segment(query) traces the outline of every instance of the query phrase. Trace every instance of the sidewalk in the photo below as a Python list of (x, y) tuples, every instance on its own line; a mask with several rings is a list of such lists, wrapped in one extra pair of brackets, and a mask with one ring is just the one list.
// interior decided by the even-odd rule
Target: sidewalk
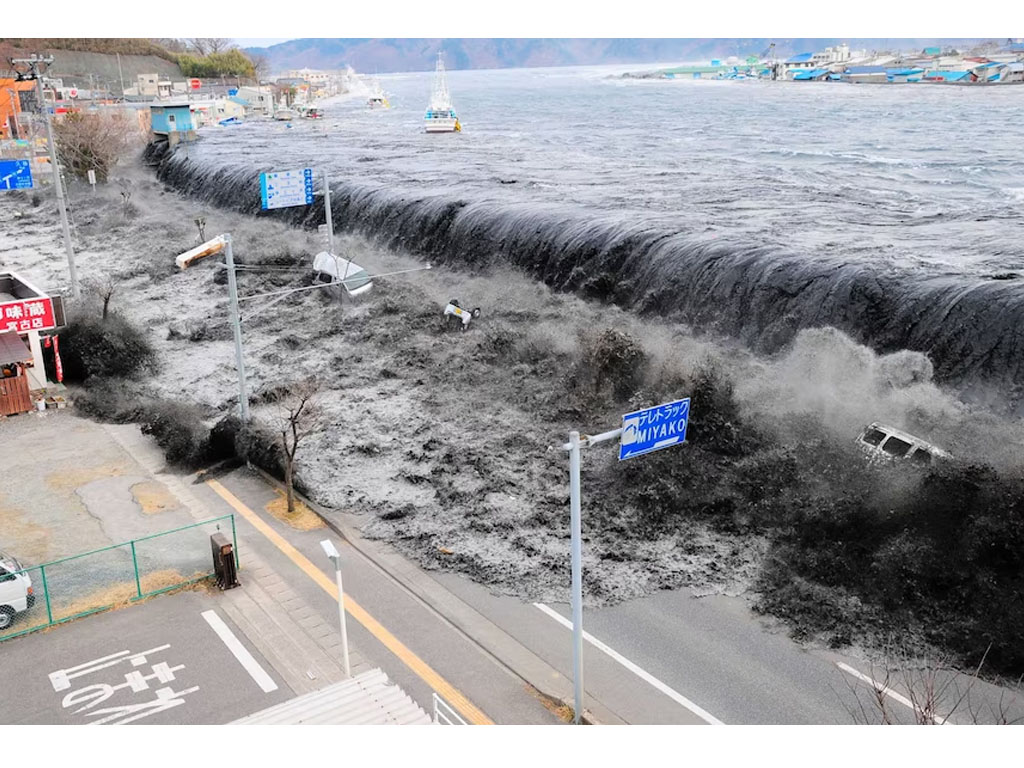
[[(223, 609), (274, 667), (291, 689), (301, 695), (344, 680), (340, 631), (336, 625), (330, 626), (240, 537), (239, 550), (241, 587), (221, 593)], [(156, 479), (165, 485), (196, 521), (216, 517), (178, 476), (163, 472), (167, 464), (160, 450), (133, 425), (103, 425), (104, 430)], [(354, 677), (373, 668), (349, 641), (350, 671)]]

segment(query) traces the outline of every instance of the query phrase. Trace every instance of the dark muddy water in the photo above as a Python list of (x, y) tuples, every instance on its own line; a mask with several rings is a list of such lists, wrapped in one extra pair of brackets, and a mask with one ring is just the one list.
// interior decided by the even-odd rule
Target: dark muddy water
[[(1024, 262), (1024, 131), (1020, 121), (1024, 87), (862, 86), (810, 83), (628, 81), (606, 78), (614, 70), (594, 68), (451, 72), (450, 89), (465, 130), (460, 134), (427, 135), (421, 130), (432, 74), (381, 77), (394, 109), (370, 112), (361, 97), (327, 104), (324, 121), (269, 122), (203, 130), (201, 142), (162, 160), (160, 175), (183, 190), (221, 204), (258, 211), (258, 171), (313, 166), (330, 172), (338, 224), (360, 229), (387, 243), (444, 261), (478, 263), (499, 259), (521, 265), (556, 287), (733, 335), (761, 349), (776, 350), (803, 327), (832, 324), (882, 352), (908, 348), (928, 353), (940, 378), (962, 385), (995, 379), (1008, 394), (1024, 360)], [(323, 212), (316, 206), (279, 214), (314, 225)]]

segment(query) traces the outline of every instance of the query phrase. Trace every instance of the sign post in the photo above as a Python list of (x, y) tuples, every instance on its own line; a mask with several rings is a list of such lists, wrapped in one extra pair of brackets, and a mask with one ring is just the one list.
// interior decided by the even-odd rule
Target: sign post
[(313, 171), (310, 167), (305, 169), (266, 173), (260, 173), (261, 202), (263, 211), (285, 207), (299, 206), (312, 204), (314, 198), (313, 193)]
[(8, 190), (31, 189), (34, 185), (31, 170), (31, 160), (0, 160), (0, 190)]
[(620, 438), (619, 461), (655, 451), (685, 442), (691, 399), (686, 398), (623, 415), (622, 427), (594, 436), (580, 436), (579, 431), (570, 431), (568, 442), (561, 447), (569, 453), (570, 467), (570, 495), (571, 569), (572, 586), (571, 603), (573, 629), (574, 723), (580, 724), (583, 708), (582, 619), (582, 556), (580, 471), (581, 467), (581, 449)]

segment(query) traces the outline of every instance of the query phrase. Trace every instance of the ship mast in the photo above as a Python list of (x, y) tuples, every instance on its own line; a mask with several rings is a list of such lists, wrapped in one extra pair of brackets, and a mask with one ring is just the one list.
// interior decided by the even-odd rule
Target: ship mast
[(449, 109), (451, 106), (451, 98), (448, 88), (443, 60), (443, 51), (439, 51), (436, 67), (434, 88), (431, 101), (432, 108), (439, 109)]

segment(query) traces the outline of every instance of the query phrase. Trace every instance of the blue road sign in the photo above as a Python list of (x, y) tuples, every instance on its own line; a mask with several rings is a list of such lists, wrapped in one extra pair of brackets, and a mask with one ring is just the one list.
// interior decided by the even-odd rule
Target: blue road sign
[(33, 181), (31, 173), (31, 160), (0, 160), (0, 190), (29, 189), (33, 188)]
[(237, 88), (233, 88), (228, 90), (228, 96), (231, 97), (235, 96), (239, 93)]
[(690, 399), (686, 398), (623, 415), (619, 460), (621, 460), (648, 453), (685, 442), (690, 404)]
[(261, 204), (264, 210), (285, 207), (307, 205), (313, 203), (313, 169), (307, 168), (298, 170), (267, 173), (260, 173)]

